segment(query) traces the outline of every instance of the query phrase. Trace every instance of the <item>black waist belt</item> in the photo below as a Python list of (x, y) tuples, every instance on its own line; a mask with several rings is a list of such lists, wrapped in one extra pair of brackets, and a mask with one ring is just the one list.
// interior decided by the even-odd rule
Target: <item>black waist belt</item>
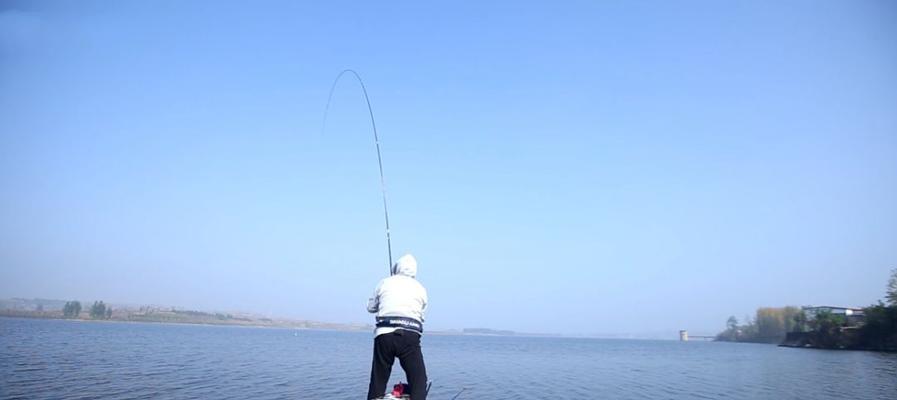
[(411, 330), (420, 333), (424, 332), (423, 331), (422, 323), (416, 319), (405, 317), (393, 317), (388, 316), (384, 317), (376, 317), (376, 328), (382, 328), (386, 327), (395, 328), (399, 328)]

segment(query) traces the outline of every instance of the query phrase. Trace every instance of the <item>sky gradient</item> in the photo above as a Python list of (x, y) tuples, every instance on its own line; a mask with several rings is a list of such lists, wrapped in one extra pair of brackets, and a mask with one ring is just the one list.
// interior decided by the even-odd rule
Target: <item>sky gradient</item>
[(721, 331), (728, 315), (745, 316), (760, 306), (821, 304), (863, 306), (882, 299), (889, 270), (897, 266), (897, 4), (891, 1), (601, 2), (508, 3), (331, 2), (9, 2), (0, 8), (0, 297), (38, 297), (174, 305), (207, 310), (237, 310), (337, 322), (370, 322), (363, 305), (387, 267), (376, 155), (362, 95), (355, 81), (342, 80), (335, 92), (326, 131), (321, 132), (324, 107), (332, 80), (343, 68), (355, 68), (365, 79), (380, 130), (396, 257), (409, 250), (420, 260), (420, 280), (430, 291), (429, 329), (475, 327), (575, 334)]

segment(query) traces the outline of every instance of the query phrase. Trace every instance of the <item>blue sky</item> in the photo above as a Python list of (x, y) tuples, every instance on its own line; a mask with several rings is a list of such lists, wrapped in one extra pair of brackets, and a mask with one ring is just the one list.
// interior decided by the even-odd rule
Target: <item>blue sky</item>
[(0, 15), (0, 297), (40, 297), (174, 305), (343, 322), (368, 322), (364, 301), (387, 269), (376, 159), (363, 98), (357, 84), (347, 79), (338, 84), (325, 133), (320, 128), (331, 80), (345, 67), (359, 71), (366, 81), (380, 132), (392, 218), (394, 253), (414, 252), (432, 300), (430, 328), (488, 327), (542, 332), (591, 333), (717, 331), (729, 315), (744, 316), (760, 306), (819, 304), (865, 305), (882, 298), (889, 270), (897, 264), (897, 5), (888, 1), (460, 3), (379, 2), (160, 2), (4, 2)]

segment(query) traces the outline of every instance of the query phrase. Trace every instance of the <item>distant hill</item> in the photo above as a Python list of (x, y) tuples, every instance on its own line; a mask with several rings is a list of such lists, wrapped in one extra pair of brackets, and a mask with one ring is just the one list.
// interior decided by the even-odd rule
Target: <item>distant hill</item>
[[(350, 324), (268, 317), (250, 313), (238, 312), (221, 312), (193, 310), (179, 307), (152, 305), (105, 304), (113, 310), (105, 320), (123, 322), (172, 323), (215, 325), (227, 325), (292, 328), (301, 329), (320, 329), (350, 331), (373, 331), (374, 327), (370, 324)], [(8, 299), (0, 299), (0, 317), (38, 318), (49, 319), (66, 319), (62, 313), (67, 301), (52, 299), (35, 299), (12, 298)], [(561, 336), (554, 334), (519, 333), (509, 330), (500, 330), (485, 328), (466, 328), (461, 330), (454, 329), (438, 331), (430, 330), (430, 334), (446, 335), (528, 336)], [(93, 301), (81, 301), (81, 310), (78, 316), (67, 319), (87, 320), (91, 319), (89, 310)]]
[[(141, 306), (109, 304), (112, 310), (111, 314), (103, 320), (126, 322), (145, 322), (226, 325), (281, 327), (304, 329), (326, 329), (352, 331), (368, 331), (374, 328), (370, 324), (348, 324), (266, 317), (248, 313), (216, 312), (199, 311), (167, 306)], [(11, 298), (13, 299), (0, 299), (0, 316), (13, 317), (59, 319), (65, 318), (63, 308), (67, 302), (61, 300)], [(79, 316), (68, 319), (90, 319), (89, 308), (93, 302), (82, 302)]]
[(516, 335), (516, 332), (509, 330), (497, 330), (485, 328), (466, 328), (462, 330), (462, 334), (475, 335), (485, 335), (508, 336), (512, 336)]
[(37, 298), (33, 299), (15, 298), (11, 298), (9, 299), (0, 299), (0, 310), (34, 311), (62, 311), (66, 301), (62, 300), (46, 299)]

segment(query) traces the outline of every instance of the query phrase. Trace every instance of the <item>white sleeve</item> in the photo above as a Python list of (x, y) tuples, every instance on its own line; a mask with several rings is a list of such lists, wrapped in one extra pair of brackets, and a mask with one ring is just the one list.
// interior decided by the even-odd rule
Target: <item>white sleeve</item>
[(428, 297), (427, 292), (425, 288), (422, 288), (422, 297), (421, 322), (424, 322), (425, 317), (425, 313), (428, 305)]
[(379, 310), (379, 297), (382, 281), (377, 285), (374, 291), (373, 297), (369, 298), (367, 309), (368, 313), (377, 313)]

